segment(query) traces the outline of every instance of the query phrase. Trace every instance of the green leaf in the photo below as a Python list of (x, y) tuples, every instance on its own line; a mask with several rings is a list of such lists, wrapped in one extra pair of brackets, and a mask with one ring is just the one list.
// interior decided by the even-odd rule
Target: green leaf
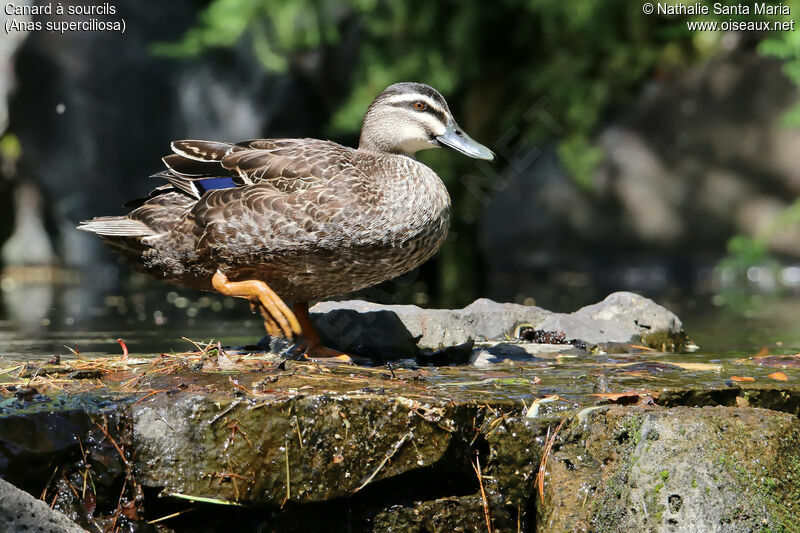
[(561, 162), (578, 185), (585, 190), (591, 190), (594, 184), (593, 179), (593, 175), (595, 170), (605, 156), (605, 152), (600, 148), (595, 146), (590, 143), (587, 137), (583, 136), (575, 136), (561, 142), (558, 148), (558, 152)]

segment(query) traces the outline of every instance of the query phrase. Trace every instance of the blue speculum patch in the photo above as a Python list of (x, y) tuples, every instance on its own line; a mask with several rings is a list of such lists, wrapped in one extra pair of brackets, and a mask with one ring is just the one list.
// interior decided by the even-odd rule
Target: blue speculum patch
[(202, 194), (210, 190), (234, 188), (236, 184), (233, 177), (217, 177), (205, 179), (197, 180), (196, 179), (195, 184), (198, 188), (201, 194)]

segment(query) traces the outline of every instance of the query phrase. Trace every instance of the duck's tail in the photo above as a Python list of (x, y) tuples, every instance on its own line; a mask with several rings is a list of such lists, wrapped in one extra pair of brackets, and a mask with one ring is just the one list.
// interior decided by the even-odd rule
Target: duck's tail
[(146, 268), (141, 264), (143, 256), (150, 247), (148, 240), (157, 233), (144, 222), (124, 216), (104, 216), (82, 221), (77, 229), (98, 235), (109, 248), (118, 254), (132, 267), (143, 272), (147, 272)]
[(97, 217), (90, 220), (82, 221), (77, 229), (99, 235), (103, 237), (145, 237), (155, 235), (155, 233), (148, 225), (141, 221), (129, 218), (126, 216), (107, 216), (103, 217)]

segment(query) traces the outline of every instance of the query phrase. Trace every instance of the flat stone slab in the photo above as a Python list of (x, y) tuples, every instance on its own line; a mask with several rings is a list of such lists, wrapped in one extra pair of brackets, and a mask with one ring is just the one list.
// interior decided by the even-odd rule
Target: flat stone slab
[(528, 324), (536, 329), (551, 332), (563, 332), (566, 340), (579, 340), (590, 348), (597, 347), (603, 350), (614, 350), (623, 345), (640, 344), (662, 350), (680, 350), (685, 344), (686, 339), (681, 321), (675, 314), (651, 300), (630, 292), (616, 292), (602, 301), (569, 314), (555, 313), (538, 307), (507, 303), (498, 303), (488, 299), (480, 299), (460, 310), (425, 309), (412, 305), (381, 305), (363, 301), (321, 302), (312, 307), (312, 321), (332, 345), (351, 353), (386, 359), (412, 357), (422, 350), (436, 350), (470, 341), (509, 340), (514, 338), (515, 329), (522, 324)]
[(428, 467), (445, 460), (456, 446), (452, 437), (465, 437), (456, 427), (468, 416), (474, 417), (475, 409), (441, 400), (434, 403), (418, 401), (407, 397), (366, 394), (315, 394), (261, 401), (247, 401), (196, 394), (181, 394), (172, 398), (163, 396), (133, 407), (130, 413), (137, 453), (135, 462), (138, 482), (144, 485), (163, 487), (165, 492), (236, 501), (267, 504), (278, 507), (290, 501), (307, 504), (351, 496), (370, 484)]

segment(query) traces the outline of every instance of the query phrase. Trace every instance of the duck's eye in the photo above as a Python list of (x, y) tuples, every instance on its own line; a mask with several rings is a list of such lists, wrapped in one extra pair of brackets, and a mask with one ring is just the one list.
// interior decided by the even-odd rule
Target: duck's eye
[(426, 109), (426, 107), (427, 107), (425, 103), (420, 101), (417, 101), (413, 103), (413, 107), (417, 110), (421, 111)]

